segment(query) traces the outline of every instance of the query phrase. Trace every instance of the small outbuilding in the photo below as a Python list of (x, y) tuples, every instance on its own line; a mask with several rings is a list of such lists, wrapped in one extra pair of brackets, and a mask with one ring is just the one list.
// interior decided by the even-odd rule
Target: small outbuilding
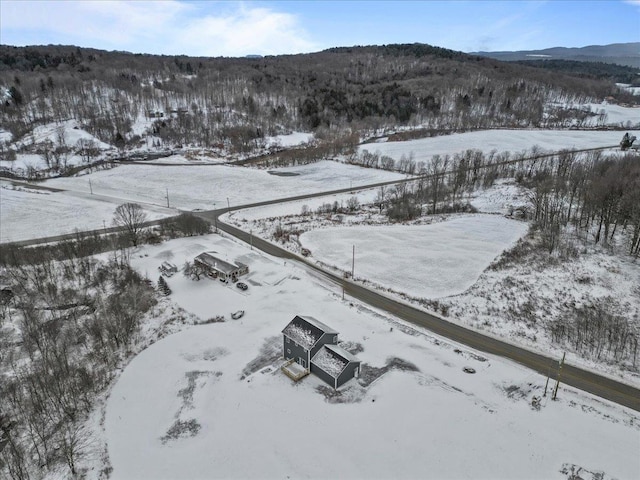
[(235, 282), (241, 275), (246, 275), (249, 271), (248, 266), (239, 262), (236, 264), (223, 260), (212, 255), (213, 252), (204, 252), (195, 257), (194, 263), (202, 267), (205, 272), (210, 276), (214, 278), (218, 278), (224, 281), (231, 280)]
[(352, 378), (359, 376), (361, 363), (355, 356), (338, 346), (338, 332), (313, 317), (296, 315), (283, 330), (283, 358), (292, 360), (318, 377), (334, 388), (338, 388)]

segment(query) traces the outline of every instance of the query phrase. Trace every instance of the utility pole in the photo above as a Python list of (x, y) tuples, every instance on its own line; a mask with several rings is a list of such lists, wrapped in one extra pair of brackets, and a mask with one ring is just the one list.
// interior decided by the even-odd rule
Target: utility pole
[(230, 211), (230, 206), (229, 199), (227, 196), (228, 211)]
[(253, 249), (252, 234), (252, 229), (250, 229), (250, 244), (251, 250)]
[(546, 381), (545, 388), (544, 392), (543, 397), (546, 397), (547, 393), (547, 391), (550, 375), (551, 366), (550, 365), (548, 372), (547, 380)]
[(354, 274), (355, 256), (355, 245), (353, 245), (352, 256), (352, 268), (351, 275), (352, 281), (354, 278)]
[(168, 186), (167, 188), (166, 186), (166, 194), (167, 204), (167, 208), (169, 208), (170, 207), (169, 202)]
[(105, 236), (107, 232), (106, 227), (106, 223), (104, 219), (103, 220), (103, 225)]
[(92, 195), (93, 195), (92, 186), (91, 179), (87, 180), (89, 181), (90, 193)]
[(557, 379), (557, 380), (552, 397), (552, 400), (556, 400), (558, 388), (560, 383), (561, 371), (565, 360), (566, 352), (563, 355), (561, 362), (559, 364)]

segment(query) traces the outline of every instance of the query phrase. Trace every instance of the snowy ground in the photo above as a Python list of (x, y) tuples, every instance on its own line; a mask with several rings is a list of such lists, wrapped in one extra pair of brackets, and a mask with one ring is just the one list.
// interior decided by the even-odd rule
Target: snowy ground
[[(399, 142), (388, 142), (364, 144), (359, 147), (359, 151), (366, 150), (370, 152), (388, 156), (399, 161), (403, 155), (408, 157), (412, 154), (416, 162), (429, 162), (433, 155), (453, 155), (469, 149), (476, 149), (488, 154), (494, 149), (499, 153), (507, 151), (514, 153), (529, 150), (535, 145), (546, 151), (554, 151), (562, 149), (582, 149), (618, 145), (624, 133), (619, 131), (588, 131), (566, 130), (490, 130), (464, 133)], [(640, 109), (633, 109), (637, 112), (636, 123), (640, 117)]]
[(314, 258), (345, 271), (351, 271), (353, 251), (355, 245), (355, 278), (363, 278), (380, 286), (420, 298), (437, 298), (461, 293), (471, 286), (488, 266), (502, 251), (511, 247), (529, 228), (527, 223), (507, 219), (498, 215), (461, 215), (445, 221), (428, 225), (406, 226), (401, 225), (370, 227), (335, 227), (309, 231), (300, 236), (301, 245), (313, 252)]
[(640, 87), (634, 87), (629, 84), (617, 83), (616, 84), (617, 86), (632, 93), (634, 95), (640, 95)]
[(283, 147), (290, 147), (295, 146), (306, 143), (314, 139), (314, 133), (295, 132), (286, 135), (279, 135), (272, 137), (267, 137), (266, 142), (268, 146), (277, 145)]
[[(568, 261), (556, 261), (537, 255), (531, 255), (502, 268), (486, 270), (474, 285), (462, 294), (439, 300), (439, 304), (447, 307), (449, 318), (461, 321), (475, 329), (487, 331), (533, 349), (544, 349), (550, 354), (559, 358), (567, 349), (552, 342), (549, 333), (544, 327), (579, 308), (595, 305), (606, 306), (610, 312), (628, 319), (637, 328), (640, 323), (640, 265), (623, 254), (616, 254), (601, 248), (590, 247), (590, 253)], [(567, 358), (570, 362), (597, 371), (605, 372), (627, 383), (640, 386), (640, 372), (630, 364), (610, 365), (605, 360), (579, 356), (568, 349)]]
[[(147, 348), (129, 364), (110, 393), (104, 423), (113, 479), (214, 478), (565, 478), (582, 467), (581, 478), (634, 478), (640, 477), (637, 453), (640, 446), (640, 415), (570, 388), (561, 387), (558, 402), (543, 397), (539, 411), (531, 406), (533, 396), (542, 396), (545, 378), (510, 362), (475, 353), (340, 298), (337, 287), (323, 284), (303, 268), (267, 256), (230, 240), (212, 235), (173, 241), (139, 250), (132, 262), (142, 272), (153, 272), (164, 259), (179, 265), (203, 251), (212, 249), (228, 259), (245, 261), (250, 268), (247, 293), (214, 280), (191, 281), (179, 274), (169, 279), (173, 301), (204, 320), (223, 314), (226, 322), (192, 326)], [(282, 329), (295, 314), (312, 315), (339, 331), (341, 340), (364, 362), (361, 378), (344, 385), (337, 394), (312, 375), (295, 385), (277, 369)], [(230, 320), (230, 312), (240, 309), (247, 311), (242, 320)], [(462, 372), (465, 365), (477, 370), (475, 376)]]
[[(623, 126), (630, 126), (633, 128), (638, 129), (640, 122), (640, 107), (626, 107), (604, 103), (604, 102), (599, 104), (586, 104), (585, 107), (590, 108), (593, 112), (598, 113), (604, 112), (606, 115), (606, 125)], [(635, 95), (636, 93), (632, 91)]]
[[(150, 220), (176, 214), (176, 208), (187, 210), (225, 208), (228, 200), (230, 205), (241, 204), (357, 185), (404, 178), (401, 174), (365, 168), (329, 161), (324, 161), (309, 165), (279, 169), (279, 173), (285, 172), (289, 176), (273, 175), (264, 170), (219, 165), (203, 166), (169, 166), (127, 165), (76, 177), (54, 179), (44, 182), (46, 186), (64, 189), (64, 192), (52, 193), (37, 191), (11, 190), (8, 183), (2, 183), (0, 217), (0, 241), (15, 241), (73, 232), (77, 229), (95, 229), (103, 227), (103, 220), (110, 224), (115, 209), (119, 204), (130, 201), (140, 203), (148, 213)], [(167, 188), (171, 207), (167, 208)]]
[[(0, 181), (0, 242), (18, 241), (71, 233), (77, 230), (91, 230), (111, 226), (115, 208), (125, 202), (120, 199), (96, 194), (92, 195), (88, 192), (57, 192), (13, 186), (10, 182)], [(177, 214), (177, 210), (154, 205), (142, 204), (143, 209), (149, 221)]]
[[(168, 166), (124, 165), (111, 170), (102, 171), (91, 174), (93, 192), (153, 204), (166, 205), (166, 193), (168, 188), (171, 206), (185, 210), (206, 209), (226, 208), (228, 199), (230, 205), (246, 204), (260, 201), (372, 183), (404, 178), (401, 174), (365, 168), (329, 161), (323, 161), (303, 166), (283, 168), (271, 171), (223, 165), (209, 166)], [(78, 177), (53, 179), (46, 182), (48, 186), (76, 191), (88, 191), (88, 179), (85, 175)]]

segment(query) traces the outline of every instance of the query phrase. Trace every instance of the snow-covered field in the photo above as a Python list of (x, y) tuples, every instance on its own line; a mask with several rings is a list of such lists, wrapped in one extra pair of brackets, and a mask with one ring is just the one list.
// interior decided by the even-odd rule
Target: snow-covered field
[(311, 141), (314, 137), (314, 133), (294, 132), (293, 133), (284, 135), (278, 135), (273, 137), (269, 137), (265, 140), (268, 146), (274, 145), (278, 145), (283, 147), (287, 147), (296, 146)]
[[(201, 166), (167, 166), (127, 165), (82, 176), (49, 180), (45, 185), (67, 191), (54, 193), (31, 190), (11, 190), (6, 183), (0, 193), (2, 204), (0, 211), (0, 241), (15, 241), (71, 233), (77, 229), (96, 229), (110, 223), (115, 209), (119, 204), (130, 201), (140, 203), (147, 212), (150, 220), (175, 214), (178, 210), (225, 208), (227, 204), (234, 205), (365, 184), (404, 178), (401, 174), (365, 168), (328, 161), (277, 170), (290, 176), (273, 175), (264, 170), (219, 165)], [(167, 208), (167, 188), (171, 207)], [(91, 196), (89, 180), (93, 191)]]
[[(379, 170), (367, 169), (330, 161), (323, 161), (312, 164), (278, 169), (272, 174), (265, 170), (220, 165), (202, 166), (168, 166), (124, 165), (111, 170), (102, 171), (91, 174), (93, 192), (152, 204), (166, 205), (166, 193), (168, 188), (171, 207), (189, 210), (220, 208), (226, 208), (228, 199), (231, 206), (316, 192), (403, 178), (401, 174)], [(52, 179), (46, 182), (47, 186), (77, 191), (87, 191), (88, 179), (84, 176)]]
[[(359, 151), (366, 150), (370, 152), (388, 156), (399, 161), (403, 155), (408, 156), (412, 154), (416, 162), (429, 162), (433, 155), (453, 155), (469, 149), (481, 150), (487, 154), (495, 149), (499, 153), (507, 151), (513, 153), (529, 150), (536, 145), (545, 151), (554, 151), (562, 149), (583, 149), (618, 145), (624, 133), (619, 131), (588, 131), (566, 130), (490, 130), (484, 131), (462, 133), (400, 142), (385, 142), (365, 144), (359, 147)], [(634, 109), (638, 115), (636, 122), (640, 121), (640, 109)]]
[(462, 215), (447, 221), (426, 225), (405, 226), (401, 225), (370, 227), (365, 226), (328, 228), (309, 231), (300, 236), (301, 245), (313, 252), (314, 258), (345, 271), (352, 271), (353, 249), (355, 245), (355, 278), (362, 278), (384, 287), (419, 298), (437, 298), (461, 293), (471, 286), (496, 256), (513, 245), (528, 229), (527, 223), (507, 219), (498, 215)]
[[(154, 344), (132, 360), (112, 389), (106, 408), (104, 425), (113, 479), (222, 478), (567, 478), (582, 467), (581, 478), (639, 478), (640, 417), (634, 412), (561, 385), (558, 401), (543, 397), (539, 411), (531, 406), (532, 398), (543, 394), (545, 378), (513, 363), (467, 350), (341, 298), (336, 286), (327, 285), (303, 269), (215, 235), (184, 239), (138, 250), (132, 262), (142, 272), (153, 272), (164, 259), (179, 265), (203, 251), (212, 250), (229, 259), (242, 261), (250, 265), (246, 292), (210, 279), (194, 282), (179, 274), (167, 280), (173, 291), (171, 299), (203, 320), (224, 314), (225, 322), (189, 327)], [(365, 364), (361, 378), (344, 385), (336, 395), (312, 374), (295, 385), (277, 369), (282, 329), (295, 314), (312, 315), (338, 330), (348, 349), (360, 345), (358, 357)], [(247, 311), (241, 320), (230, 320), (230, 312), (240, 309)], [(475, 376), (462, 371), (466, 366), (476, 369)]]
[[(112, 226), (112, 221), (116, 207), (124, 202), (117, 198), (96, 195), (92, 195), (88, 192), (53, 192), (12, 186), (9, 182), (0, 181), (0, 242), (11, 242), (71, 233), (77, 230), (92, 230)], [(149, 221), (177, 214), (177, 210), (154, 205), (142, 204)]]
[[(640, 107), (626, 107), (605, 103), (599, 104), (586, 104), (585, 106), (596, 113), (605, 113), (606, 115), (605, 125), (624, 126), (630, 126), (633, 128), (638, 129), (640, 122)], [(632, 93), (636, 94), (632, 89)]]

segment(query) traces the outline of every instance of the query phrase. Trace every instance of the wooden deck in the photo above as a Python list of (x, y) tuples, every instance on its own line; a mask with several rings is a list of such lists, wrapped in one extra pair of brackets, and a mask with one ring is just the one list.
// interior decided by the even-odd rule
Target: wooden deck
[(297, 382), (306, 376), (309, 375), (310, 371), (296, 363), (294, 359), (291, 359), (281, 367), (281, 371), (295, 382)]

